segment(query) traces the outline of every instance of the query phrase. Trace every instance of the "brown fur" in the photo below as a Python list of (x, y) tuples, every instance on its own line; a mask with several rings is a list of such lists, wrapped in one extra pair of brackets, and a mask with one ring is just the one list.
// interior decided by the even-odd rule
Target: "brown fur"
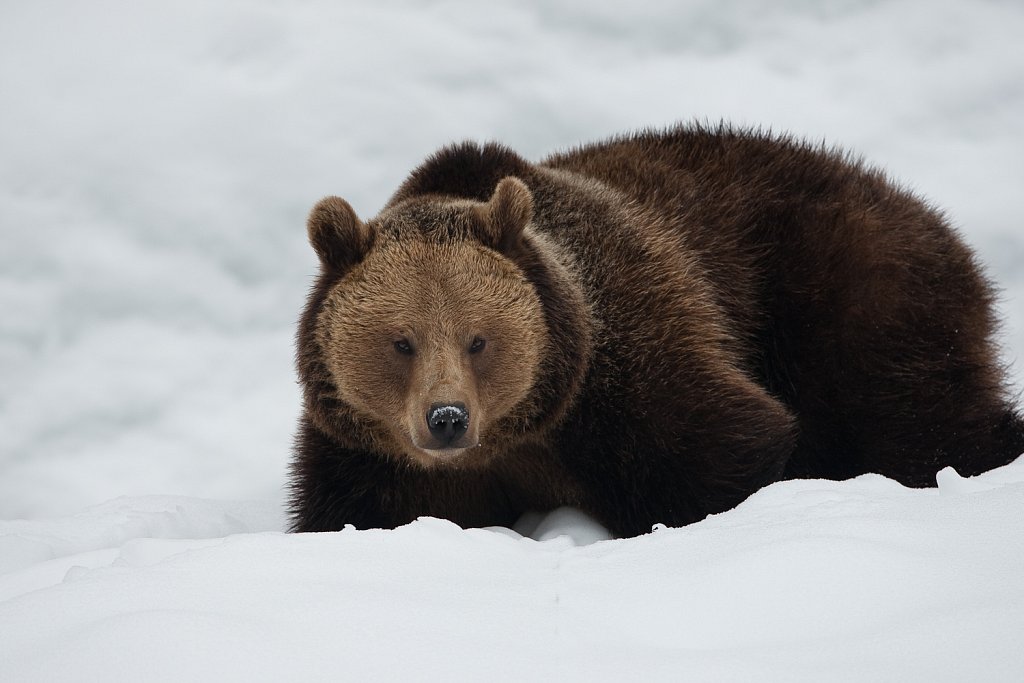
[[(1024, 424), (1010, 405), (993, 347), (992, 291), (967, 249), (938, 213), (842, 154), (767, 135), (683, 126), (664, 132), (647, 132), (573, 150), (533, 165), (501, 146), (465, 144), (444, 149), (411, 174), (378, 217), (364, 225), (344, 201), (333, 197), (319, 203), (310, 216), (309, 235), (323, 265), (298, 329), (298, 367), (306, 398), (293, 467), (293, 527), (299, 531), (399, 525), (422, 515), (446, 517), (464, 525), (511, 524), (522, 511), (570, 504), (590, 512), (620, 536), (644, 533), (655, 523), (684, 524), (732, 507), (758, 488), (784, 477), (847, 477), (873, 470), (912, 486), (933, 485), (935, 471), (948, 464), (969, 475), (1006, 463), (1024, 451)], [(447, 452), (432, 448), (423, 415), (436, 401), (465, 403), (471, 418), (466, 437)], [(407, 342), (411, 353), (396, 352), (395, 342)]]

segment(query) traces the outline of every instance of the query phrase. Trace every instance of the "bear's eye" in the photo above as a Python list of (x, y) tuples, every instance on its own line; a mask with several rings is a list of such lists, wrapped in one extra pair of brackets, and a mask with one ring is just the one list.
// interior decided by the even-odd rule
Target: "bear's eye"
[(394, 347), (397, 352), (403, 355), (413, 355), (413, 349), (411, 345), (407, 339), (401, 339), (394, 342)]
[(486, 340), (480, 337), (475, 337), (471, 343), (469, 350), (470, 353), (473, 354), (481, 352), (484, 348), (486, 344)]

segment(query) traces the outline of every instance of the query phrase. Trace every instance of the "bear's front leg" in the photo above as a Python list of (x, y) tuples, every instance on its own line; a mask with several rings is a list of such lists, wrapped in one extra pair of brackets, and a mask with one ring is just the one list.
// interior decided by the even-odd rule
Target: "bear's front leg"
[(562, 434), (560, 447), (567, 462), (587, 491), (584, 508), (620, 537), (648, 533), (657, 522), (678, 527), (736, 506), (758, 489), (780, 479), (797, 440), (797, 421), (787, 408), (738, 370), (717, 368), (714, 372), (690, 376), (683, 385), (602, 395), (583, 401)]
[(375, 455), (342, 447), (303, 416), (296, 438), (296, 452), (292, 467), (291, 529), (296, 532), (329, 531), (339, 530), (350, 524), (360, 528), (391, 528), (407, 520), (398, 521), (392, 500), (381, 492), (395, 489), (399, 478), (395, 464)]

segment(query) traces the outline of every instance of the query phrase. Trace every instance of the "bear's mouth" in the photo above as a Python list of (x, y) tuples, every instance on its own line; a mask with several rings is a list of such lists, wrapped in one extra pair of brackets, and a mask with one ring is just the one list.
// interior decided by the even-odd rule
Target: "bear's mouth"
[(475, 446), (448, 446), (440, 448), (422, 447), (420, 449), (429, 455), (440, 460), (446, 460), (455, 458), (459, 456)]
[(421, 465), (425, 467), (432, 467), (458, 463), (466, 460), (471, 452), (475, 450), (480, 444), (459, 447), (449, 446), (442, 448), (432, 448), (414, 445), (413, 452), (409, 454)]

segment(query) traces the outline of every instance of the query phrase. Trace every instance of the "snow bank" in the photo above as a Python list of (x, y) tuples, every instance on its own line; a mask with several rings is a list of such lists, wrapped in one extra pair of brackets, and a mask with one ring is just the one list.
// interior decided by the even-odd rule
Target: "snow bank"
[(662, 529), (632, 540), (595, 540), (601, 536), (580, 514), (562, 510), (540, 521), (542, 542), (504, 530), (462, 530), (448, 522), (426, 518), (396, 530), (288, 535), (266, 529), (275, 524), (272, 510), (190, 499), (122, 499), (64, 520), (0, 523), (0, 555), (20, 552), (23, 560), (51, 559), (0, 575), (0, 679), (13, 681), (308, 680), (807, 680), (1019, 680), (1024, 668), (1019, 638), (1024, 629), (1024, 460), (968, 481), (948, 470), (937, 490), (911, 490), (876, 475), (844, 482), (792, 481), (767, 487), (738, 508), (683, 529)]

